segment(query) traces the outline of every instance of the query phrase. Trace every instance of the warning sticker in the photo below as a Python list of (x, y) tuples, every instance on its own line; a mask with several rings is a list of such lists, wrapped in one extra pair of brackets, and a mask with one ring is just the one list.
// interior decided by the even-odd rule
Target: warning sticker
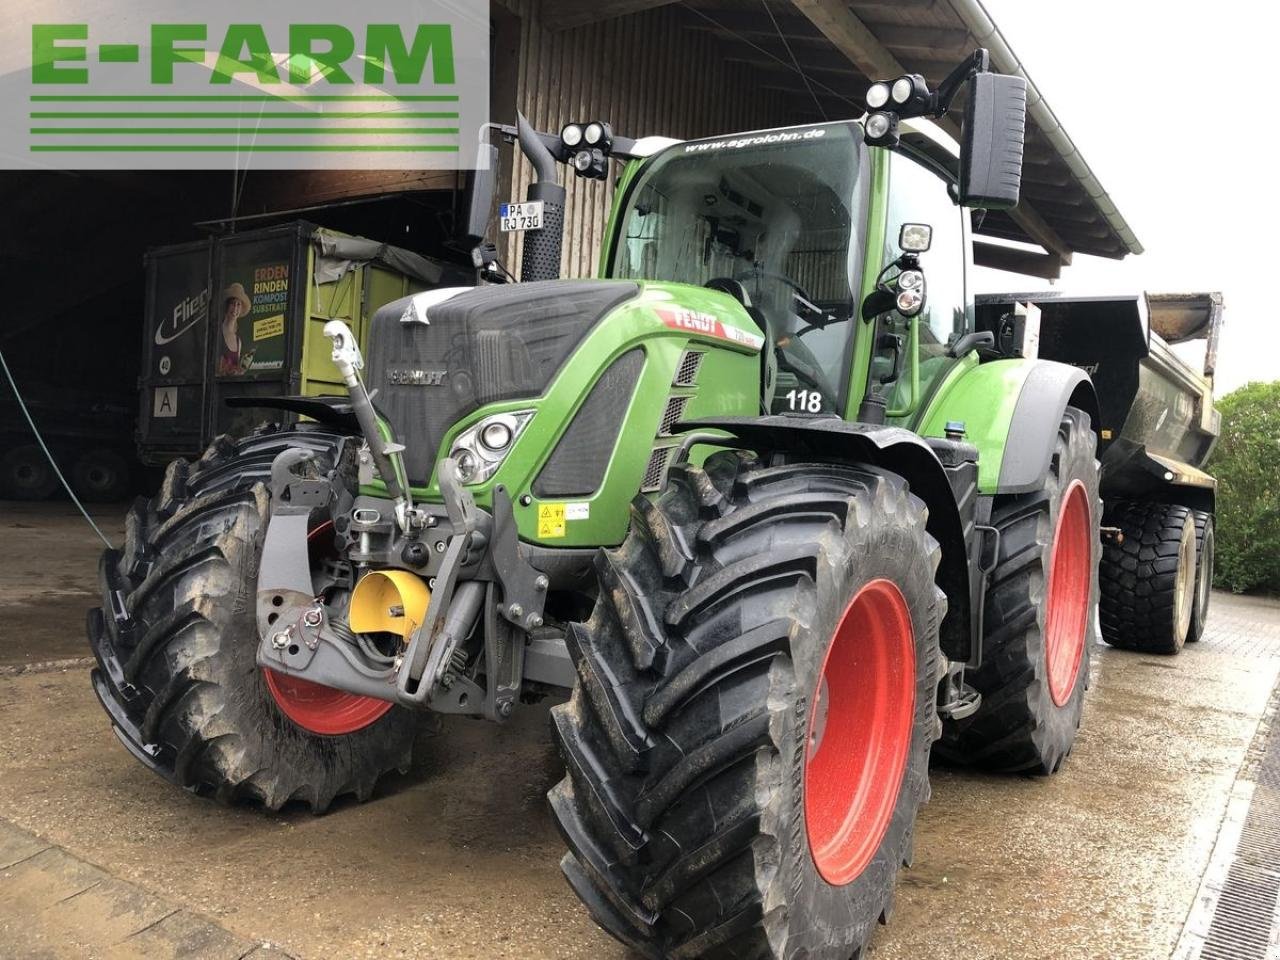
[(542, 539), (551, 538), (563, 538), (566, 534), (566, 504), (542, 504), (538, 509), (538, 515), (537, 536)]

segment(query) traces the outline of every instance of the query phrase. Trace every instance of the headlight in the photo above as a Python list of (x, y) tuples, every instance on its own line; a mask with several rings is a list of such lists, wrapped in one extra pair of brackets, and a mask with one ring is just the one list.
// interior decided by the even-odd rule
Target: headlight
[(449, 455), (457, 464), (459, 478), (464, 484), (471, 485), (482, 483), (492, 477), (510, 451), (516, 439), (533, 415), (534, 410), (497, 414), (484, 419), (465, 430), (454, 441)]

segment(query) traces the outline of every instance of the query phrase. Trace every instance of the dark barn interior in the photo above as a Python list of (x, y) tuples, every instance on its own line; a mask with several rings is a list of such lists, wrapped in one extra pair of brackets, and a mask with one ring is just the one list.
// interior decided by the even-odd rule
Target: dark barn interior
[[(128, 473), (133, 488), (153, 484), (156, 473), (141, 470), (134, 457), (145, 296), (144, 254), (147, 250), (301, 219), (468, 267), (468, 252), (449, 245), (466, 202), (465, 171), (249, 171), (176, 172), (0, 171), (0, 203), (9, 225), (0, 246), (10, 292), (0, 342), (13, 377), (68, 473), (85, 450), (102, 450), (96, 469)], [(963, 0), (770, 0), (756, 5), (723, 0), (491, 0), (490, 117), (510, 123), (517, 103), (539, 129), (557, 130), (564, 122), (602, 117), (629, 135), (685, 138), (859, 116), (868, 79), (914, 70), (936, 84), (952, 65), (979, 45), (991, 46), (994, 68), (1015, 73), (1022, 68), (999, 34), (967, 13)], [(1067, 162), (1074, 148), (1042, 99), (1029, 118), (1023, 202), (1013, 211), (987, 216), (980, 233), (1021, 247), (982, 241), (974, 246), (978, 262), (1052, 280), (1077, 252), (1117, 258), (1142, 249), (1090, 172)], [(52, 495), (57, 485), (6, 383), (0, 390), (0, 497)], [(562, 258), (562, 276), (591, 275), (613, 184), (565, 177), (570, 213)], [(503, 148), (497, 191), (500, 198), (522, 198), (531, 173), (527, 161)], [(520, 235), (512, 234), (499, 247), (507, 264), (519, 263)]]

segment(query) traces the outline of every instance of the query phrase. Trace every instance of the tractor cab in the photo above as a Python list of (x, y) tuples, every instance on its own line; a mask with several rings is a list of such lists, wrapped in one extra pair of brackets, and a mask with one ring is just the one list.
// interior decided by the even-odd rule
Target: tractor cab
[(673, 145), (647, 161), (627, 182), (612, 242), (603, 262), (604, 274), (616, 278), (671, 281), (708, 287), (733, 297), (745, 307), (765, 336), (762, 407), (769, 412), (839, 413), (846, 406), (853, 326), (866, 251), (864, 230), (870, 198), (868, 152), (858, 123), (835, 123)]
[[(972, 297), (966, 291), (965, 274), (971, 260), (967, 216), (956, 200), (959, 146), (931, 122), (917, 121), (903, 128), (896, 152), (868, 147), (862, 122), (836, 122), (671, 145), (636, 165), (625, 178), (611, 240), (602, 257), (602, 275), (614, 278), (671, 281), (713, 288), (741, 302), (764, 334), (761, 406), (768, 413), (832, 414), (853, 419), (866, 392), (893, 418), (908, 418), (919, 409), (922, 395), (953, 361), (951, 348), (973, 329)], [(899, 310), (896, 296), (886, 300), (882, 292), (902, 274), (904, 253), (922, 280), (915, 305)], [(903, 228), (910, 234), (907, 252), (901, 246)]]

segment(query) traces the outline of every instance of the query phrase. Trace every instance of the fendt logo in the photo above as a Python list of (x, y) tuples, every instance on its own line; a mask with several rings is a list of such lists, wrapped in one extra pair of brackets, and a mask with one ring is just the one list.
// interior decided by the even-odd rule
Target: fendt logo
[(470, 0), (372, 0), (356, 5), (320, 1), (303, 8), (235, 0), (214, 5), (186, 0), (169, 0), (152, 11), (132, 3), (39, 0), (27, 6), (27, 23), (0, 23), (0, 163), (7, 167), (110, 168), (340, 169), (467, 168), (474, 166), (480, 125), (486, 120), (488, 93), (488, 3)]

